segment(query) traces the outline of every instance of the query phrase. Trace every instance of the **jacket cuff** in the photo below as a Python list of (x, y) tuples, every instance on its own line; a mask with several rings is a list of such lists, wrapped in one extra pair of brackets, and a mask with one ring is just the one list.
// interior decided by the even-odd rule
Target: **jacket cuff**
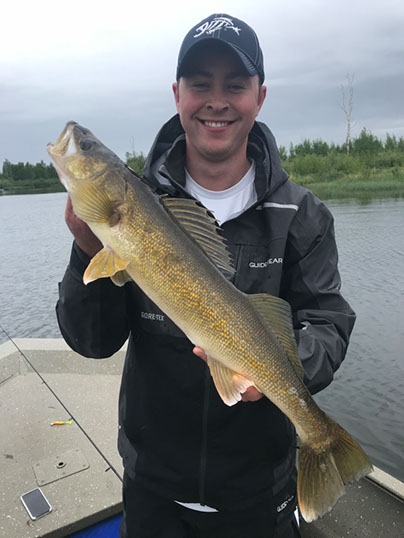
[(91, 258), (82, 251), (74, 240), (72, 247), (70, 260), (69, 265), (70, 270), (74, 273), (76, 273), (82, 276), (87, 267), (91, 260)]

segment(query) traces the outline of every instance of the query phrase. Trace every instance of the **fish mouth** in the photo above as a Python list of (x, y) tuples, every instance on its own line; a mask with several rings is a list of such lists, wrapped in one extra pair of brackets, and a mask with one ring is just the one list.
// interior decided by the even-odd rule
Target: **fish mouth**
[(62, 165), (64, 158), (77, 153), (74, 134), (74, 128), (78, 123), (70, 120), (66, 125), (62, 132), (59, 136), (55, 143), (49, 142), (46, 147), (48, 153), (52, 159), (55, 168), (61, 182), (69, 193), (70, 187), (69, 182), (63, 171), (63, 167)]
[[(104, 163), (104, 159), (98, 155), (94, 156), (93, 146), (97, 150), (102, 145), (94, 135), (90, 131), (74, 121), (68, 121), (55, 143), (49, 142), (46, 147), (60, 180), (68, 192), (71, 192), (73, 185), (80, 181), (87, 181), (94, 180), (105, 172), (109, 165), (108, 159)], [(90, 153), (90, 158), (86, 159)]]
[(75, 143), (73, 134), (74, 128), (79, 123), (73, 121), (69, 121), (66, 125), (62, 132), (59, 136), (55, 143), (49, 142), (46, 147), (49, 154), (52, 158), (65, 157), (73, 154), (77, 151)]

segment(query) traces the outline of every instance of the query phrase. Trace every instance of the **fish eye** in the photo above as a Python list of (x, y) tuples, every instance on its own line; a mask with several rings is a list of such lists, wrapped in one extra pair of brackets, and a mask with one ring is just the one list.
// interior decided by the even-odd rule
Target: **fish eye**
[(80, 147), (83, 151), (87, 151), (89, 150), (93, 147), (94, 143), (94, 142), (92, 139), (88, 138), (83, 138), (80, 142)]

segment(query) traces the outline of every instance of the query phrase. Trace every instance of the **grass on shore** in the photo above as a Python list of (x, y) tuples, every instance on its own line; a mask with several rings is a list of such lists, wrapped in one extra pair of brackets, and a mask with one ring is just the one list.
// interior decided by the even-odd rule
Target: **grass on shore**
[(47, 179), (45, 180), (35, 180), (34, 182), (29, 180), (13, 181), (4, 180), (0, 182), (0, 194), (12, 195), (29, 194), (39, 194), (61, 192), (66, 191), (60, 181), (52, 181)]
[[(322, 200), (333, 199), (348, 199), (369, 200), (373, 198), (404, 198), (404, 168), (392, 168), (384, 170), (365, 170), (358, 174), (347, 174), (331, 172), (325, 175), (309, 174), (301, 175), (290, 172), (290, 180), (309, 189)], [(0, 185), (4, 190), (3, 194), (11, 195), (22, 194), (37, 194), (59, 192), (66, 191), (60, 181), (49, 180), (23, 181), (16, 182), (3, 180)]]
[(350, 175), (342, 175), (331, 180), (323, 181), (319, 178), (311, 175), (299, 176), (295, 176), (291, 173), (290, 180), (309, 189), (322, 200), (333, 199), (352, 199), (365, 200), (375, 198), (404, 198), (404, 170), (390, 169), (384, 171), (376, 170), (370, 170), (360, 174)]

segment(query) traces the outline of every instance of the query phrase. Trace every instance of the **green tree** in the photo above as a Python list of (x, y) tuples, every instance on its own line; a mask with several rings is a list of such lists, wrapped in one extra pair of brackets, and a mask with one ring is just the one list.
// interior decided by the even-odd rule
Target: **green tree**
[(294, 146), (294, 155), (297, 156), (304, 156), (309, 155), (313, 153), (312, 144), (310, 140), (308, 139), (304, 139), (303, 142)]
[(355, 138), (352, 142), (352, 153), (361, 155), (366, 154), (376, 154), (383, 150), (383, 146), (382, 142), (378, 138), (365, 128), (363, 128), (361, 132), (359, 137)]
[(320, 139), (317, 139), (312, 142), (312, 153), (315, 155), (322, 156), (326, 156), (329, 154), (330, 150), (328, 144)]
[(16, 180), (17, 181), (21, 181), (25, 180), (25, 166), (23, 162), (18, 162), (18, 163), (14, 165), (13, 163), (12, 168), (12, 179)]
[(139, 175), (141, 176), (143, 171), (144, 165), (146, 161), (146, 156), (141, 152), (139, 153), (134, 151), (132, 152), (126, 152), (125, 156), (126, 160), (126, 164)]
[(11, 179), (12, 177), (12, 166), (11, 162), (7, 159), (5, 159), (5, 160), (2, 167), (2, 175), (4, 179)]
[(49, 176), (48, 167), (45, 162), (42, 159), (40, 162), (35, 164), (34, 167), (34, 171), (35, 179), (47, 179)]
[(27, 162), (26, 162), (24, 166), (24, 179), (26, 180), (30, 180), (30, 181), (35, 179), (35, 167), (31, 164)]
[(281, 161), (287, 161), (288, 157), (286, 147), (282, 145), (280, 146), (279, 147), (279, 154)]
[(386, 139), (384, 145), (384, 149), (387, 151), (393, 151), (397, 149), (397, 140), (395, 136), (390, 136), (389, 132), (388, 134), (387, 132)]

